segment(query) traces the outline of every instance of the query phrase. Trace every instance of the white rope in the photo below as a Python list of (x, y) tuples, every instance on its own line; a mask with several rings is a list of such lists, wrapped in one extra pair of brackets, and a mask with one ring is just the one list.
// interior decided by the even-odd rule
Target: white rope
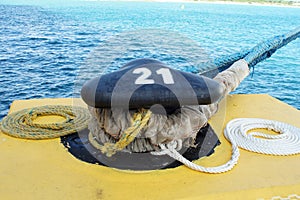
[(272, 200), (299, 200), (300, 198), (300, 196), (296, 194), (292, 194), (287, 197), (275, 196), (270, 199)]
[[(188, 167), (194, 170), (202, 172), (213, 173), (222, 173), (230, 170), (237, 164), (240, 153), (238, 147), (254, 152), (265, 154), (274, 155), (291, 155), (300, 153), (300, 129), (288, 124), (276, 121), (262, 119), (252, 118), (240, 118), (232, 120), (228, 123), (224, 131), (225, 138), (232, 144), (232, 155), (230, 160), (226, 163), (220, 166), (214, 167), (206, 167), (200, 166), (191, 162), (178, 153), (176, 149), (183, 142), (173, 141), (167, 144), (160, 144), (161, 151), (151, 153), (154, 155), (168, 155), (176, 160), (181, 162)], [(254, 129), (266, 129), (275, 131), (280, 134), (274, 135), (266, 134), (258, 132), (252, 132), (248, 134), (249, 130), (250, 131)]]
[(176, 150), (177, 145), (177, 141), (173, 141), (167, 144), (168, 145), (161, 144), (160, 147), (162, 150), (159, 152), (152, 152), (153, 155), (168, 155), (174, 159), (182, 163), (188, 167), (194, 170), (202, 172), (211, 173), (222, 173), (231, 170), (237, 163), (239, 155), (239, 151), (237, 147), (236, 148), (232, 147), (232, 154), (231, 159), (227, 163), (220, 166), (214, 167), (206, 167), (200, 166), (190, 161), (185, 158), (179, 153)]
[[(241, 118), (230, 121), (227, 125), (224, 134), (226, 138), (230, 141), (234, 139), (238, 146), (244, 149), (254, 152), (271, 155), (292, 155), (300, 153), (300, 129), (288, 124), (276, 121), (270, 120), (261, 119), (253, 118)], [(253, 132), (246, 134), (253, 129), (265, 129), (272, 130), (280, 134), (274, 135), (266, 134), (259, 132)]]

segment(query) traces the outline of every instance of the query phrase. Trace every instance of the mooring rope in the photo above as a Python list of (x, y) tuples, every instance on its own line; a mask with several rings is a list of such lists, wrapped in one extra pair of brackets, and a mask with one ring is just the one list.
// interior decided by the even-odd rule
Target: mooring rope
[[(224, 131), (224, 135), (229, 142), (231, 143), (232, 147), (232, 152), (231, 159), (226, 163), (220, 166), (214, 167), (206, 167), (200, 166), (184, 158), (181, 154), (176, 151), (177, 141), (173, 141), (168, 144), (160, 144), (161, 151), (151, 153), (154, 155), (168, 155), (178, 161), (190, 168), (197, 171), (209, 173), (222, 173), (231, 170), (237, 163), (240, 155), (238, 147), (245, 149), (249, 151), (263, 154), (274, 155), (280, 155), (282, 156), (298, 154), (300, 153), (300, 129), (291, 125), (277, 121), (253, 118), (238, 118), (229, 122), (226, 127)], [(257, 132), (252, 132), (248, 134), (248, 132), (255, 129), (263, 129), (272, 130), (280, 134), (278, 135), (274, 135)]]
[(215, 167), (206, 167), (198, 165), (188, 160), (179, 153), (176, 149), (178, 144), (182, 143), (182, 141), (178, 140), (180, 141), (173, 141), (167, 144), (161, 144), (159, 145), (162, 150), (157, 152), (151, 152), (152, 155), (158, 155), (156, 156), (163, 155), (168, 155), (174, 159), (182, 163), (189, 168), (200, 172), (212, 173), (213, 174), (226, 172), (230, 170), (237, 164), (239, 156), (240, 156), (238, 148), (236, 146), (232, 146), (232, 155), (230, 160), (226, 163), (222, 165)]
[[(164, 155), (166, 154), (181, 162), (190, 168), (198, 171), (212, 173), (222, 173), (231, 170), (237, 162), (239, 155), (238, 146), (254, 152), (263, 153), (274, 155), (287, 155), (299, 153), (300, 149), (300, 133), (299, 129), (283, 123), (265, 120), (255, 120), (251, 127), (247, 122), (247, 120), (237, 120), (229, 123), (227, 126), (224, 133), (226, 137), (232, 144), (232, 154), (231, 159), (226, 164), (216, 167), (210, 167), (208, 168), (196, 165), (186, 159), (176, 151), (177, 142), (173, 141), (168, 144), (160, 144), (161, 152), (152, 152), (156, 155)], [(210, 63), (207, 63), (206, 70), (202, 75), (205, 75), (212, 78), (216, 75), (215, 70), (223, 71), (229, 68), (232, 64), (241, 59), (245, 60), (250, 68), (269, 57), (277, 50), (292, 41), (300, 37), (300, 27), (288, 33), (273, 37), (270, 39), (260, 43), (250, 50), (243, 51), (232, 55), (217, 59)], [(245, 123), (245, 125), (240, 125), (235, 127), (247, 127), (251, 129), (252, 127), (272, 129), (281, 133), (279, 136), (271, 136), (260, 133), (253, 133), (248, 135), (244, 132), (249, 130), (248, 129), (242, 130), (232, 129), (233, 133), (232, 136), (230, 130), (231, 128), (231, 123)], [(266, 137), (264, 139), (260, 139), (254, 136)], [(265, 139), (269, 137), (269, 141)], [(275, 124), (274, 127), (271, 125)]]
[[(4, 132), (14, 137), (30, 139), (42, 139), (55, 138), (79, 131), (86, 128), (90, 118), (90, 115), (86, 109), (80, 107), (64, 106), (45, 106), (28, 109), (13, 113), (3, 119), (0, 128)], [(300, 36), (300, 27), (284, 35), (274, 37), (257, 45), (253, 49), (249, 50), (219, 59), (216, 59), (213, 64), (218, 68), (211, 68), (212, 65), (207, 65), (207, 72), (218, 69), (220, 71), (226, 70), (236, 61), (243, 58), (251, 68), (259, 62), (271, 56), (277, 50)], [(226, 137), (232, 144), (232, 156), (230, 161), (223, 165), (218, 167), (205, 168), (198, 166), (182, 157), (176, 150), (182, 141), (173, 141), (168, 144), (160, 144), (161, 152), (151, 152), (156, 155), (162, 155), (166, 154), (182, 162), (186, 165), (193, 169), (210, 173), (219, 173), (231, 170), (236, 163), (239, 157), (239, 153), (238, 146), (252, 151), (263, 153), (259, 146), (259, 150), (253, 150), (251, 145), (250, 148), (243, 143), (245, 138), (249, 139), (250, 136), (244, 137), (231, 135), (229, 129), (231, 122), (226, 128), (224, 133)], [(123, 132), (119, 140), (115, 143), (106, 143), (101, 146), (91, 133), (89, 135), (89, 140), (94, 147), (100, 150), (108, 156), (110, 156), (123, 149), (134, 140), (139, 133), (147, 124), (151, 116), (151, 112), (143, 109), (139, 111), (135, 114), (131, 123), (130, 127)], [(299, 146), (299, 129), (289, 129), (289, 126), (283, 126), (279, 130), (277, 125), (274, 129), (284, 133), (279, 136), (270, 137), (260, 134), (252, 134), (253, 137), (248, 141), (254, 141), (261, 144), (263, 142), (254, 136), (259, 136), (272, 139), (268, 143), (272, 144), (275, 139), (280, 139), (279, 142), (286, 141), (288, 145), (294, 142)], [(65, 121), (61, 123), (42, 124), (38, 124), (33, 121), (38, 117), (47, 115), (58, 115), (64, 117)], [(287, 152), (282, 150), (277, 146), (278, 155), (285, 155)], [(299, 153), (299, 148), (293, 146), (289, 149), (295, 150), (290, 154)], [(292, 137), (297, 137), (297, 139), (291, 141), (286, 139)], [(234, 128), (234, 133), (241, 133)], [(298, 134), (289, 134), (294, 131)], [(267, 144), (263, 143), (263, 147), (265, 148)], [(266, 128), (272, 128), (269, 124)], [(237, 142), (234, 137), (238, 138)], [(272, 149), (272, 155), (274, 153)]]
[[(25, 109), (12, 113), (8, 115), (2, 120), (0, 128), (2, 132), (14, 137), (26, 139), (36, 139), (34, 140), (55, 138), (77, 132), (86, 128), (88, 124), (90, 118), (90, 114), (86, 108), (74, 106), (52, 105), (44, 106)], [(38, 123), (34, 122), (35, 119), (42, 116), (49, 116), (51, 115), (60, 116), (66, 119), (60, 123)]]
[(294, 40), (300, 37), (300, 27), (299, 27), (285, 34), (279, 35), (268, 39), (258, 44), (249, 50), (244, 50), (240, 52), (214, 59), (214, 60), (205, 64), (206, 68), (201, 67), (201, 71), (197, 72), (203, 75), (213, 78), (215, 74), (213, 71), (217, 70), (220, 72), (225, 70), (229, 68), (232, 64), (238, 60), (243, 59), (248, 63), (249, 68), (254, 67), (258, 63), (268, 58), (279, 49)]
[[(224, 59), (215, 60), (215, 64), (217, 65), (219, 71), (223, 71), (229, 68), (232, 64), (238, 60), (242, 59), (248, 64), (249, 68), (254, 66), (259, 62), (269, 57), (278, 49), (299, 37), (300, 35), (300, 28), (299, 28), (287, 34), (274, 37), (257, 45), (253, 49), (249, 50), (229, 56), (222, 58)], [(180, 155), (176, 150), (181, 142), (179, 141), (173, 141), (168, 144), (160, 144), (160, 148), (162, 149), (162, 152), (152, 152), (157, 155), (162, 154), (167, 154), (176, 159), (183, 162), (193, 168), (210, 173), (219, 173), (227, 171), (233, 168), (233, 167), (237, 162), (239, 155), (238, 147), (233, 141), (232, 146), (232, 156), (231, 160), (227, 163), (219, 167), (207, 168), (200, 168), (187, 160)], [(124, 147), (118, 147), (117, 143), (115, 144), (110, 144), (108, 143), (103, 146), (96, 142), (90, 134), (90, 140), (96, 148), (100, 149), (102, 152), (106, 152), (108, 156), (112, 155), (116, 152), (115, 149), (121, 150)], [(211, 65), (207, 65), (208, 72), (215, 69), (211, 68)], [(106, 150), (111, 148), (112, 146), (112, 150)], [(130, 143), (126, 143), (127, 145)]]
[(106, 143), (103, 145), (99, 144), (99, 143), (94, 137), (90, 131), (89, 136), (88, 134), (89, 141), (95, 148), (99, 150), (103, 153), (106, 154), (107, 157), (111, 157), (113, 155), (118, 151), (122, 150), (135, 139), (140, 132), (147, 124), (151, 116), (152, 112), (149, 110), (143, 109), (141, 109), (135, 113), (132, 119), (130, 127), (127, 128), (121, 135), (119, 140), (115, 143)]

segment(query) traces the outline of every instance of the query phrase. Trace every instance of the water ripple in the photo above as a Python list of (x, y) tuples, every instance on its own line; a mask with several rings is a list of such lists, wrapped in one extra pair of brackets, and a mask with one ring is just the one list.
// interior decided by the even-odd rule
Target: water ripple
[[(206, 59), (202, 56), (203, 51), (212, 59), (216, 57), (227, 55), (250, 48), (257, 43), (272, 36), (286, 32), (299, 25), (300, 17), (299, 9), (274, 7), (262, 7), (229, 5), (187, 4), (184, 11), (180, 9), (181, 3), (167, 3), (93, 2), (87, 3), (79, 2), (70, 6), (59, 7), (55, 6), (51, 7), (0, 5), (0, 85), (0, 96), (0, 119), (7, 114), (9, 107), (13, 100), (20, 99), (65, 97), (80, 96), (75, 87), (79, 77), (81, 83), (99, 74), (99, 69), (109, 66), (111, 71), (117, 70), (129, 61), (136, 58), (147, 57), (158, 59), (179, 70), (193, 72), (199, 70), (199, 64)], [(300, 77), (300, 41), (298, 40), (280, 50), (270, 59), (256, 66), (253, 77), (249, 76), (240, 86), (235, 93), (267, 93), (295, 107), (300, 109)], [(88, 60), (98, 50), (101, 55), (98, 59), (95, 66), (87, 66)], [(179, 33), (190, 40), (183, 40), (175, 33)], [(153, 30), (162, 30), (160, 35), (155, 35)], [(122, 48), (126, 42), (126, 49)], [(129, 36), (127, 38), (116, 36)], [(81, 66), (85, 66), (84, 71)]]

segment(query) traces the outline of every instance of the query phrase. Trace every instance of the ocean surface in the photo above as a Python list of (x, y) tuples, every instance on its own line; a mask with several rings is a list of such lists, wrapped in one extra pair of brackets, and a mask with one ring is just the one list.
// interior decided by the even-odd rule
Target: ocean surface
[[(60, 4), (61, 3), (25, 5), (0, 5), (0, 119), (6, 115), (13, 100), (21, 99), (64, 97), (79, 97), (79, 90), (84, 81), (106, 72), (116, 70), (132, 59), (145, 57), (158, 59), (166, 63), (170, 66), (184, 71), (197, 70), (202, 71), (201, 64), (213, 59), (248, 49), (262, 41), (276, 35), (280, 35), (300, 26), (300, 8), (278, 7), (246, 5), (229, 5), (197, 3), (164, 3), (142, 2), (79, 2)], [(279, 50), (269, 59), (257, 65), (252, 73), (238, 88), (234, 93), (267, 93), (295, 107), (300, 110), (300, 38)]]

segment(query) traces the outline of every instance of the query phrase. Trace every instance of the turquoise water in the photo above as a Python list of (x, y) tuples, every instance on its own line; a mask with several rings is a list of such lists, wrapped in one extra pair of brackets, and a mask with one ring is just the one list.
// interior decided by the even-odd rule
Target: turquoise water
[[(87, 58), (92, 58), (96, 49), (106, 52), (100, 55), (106, 58), (97, 64), (100, 69), (109, 62), (119, 66), (137, 57), (151, 57), (163, 61), (176, 68), (182, 69), (195, 68), (200, 60), (211, 59), (241, 51), (252, 47), (259, 42), (275, 35), (282, 34), (300, 26), (300, 8), (268, 7), (248, 5), (229, 5), (207, 4), (184, 3), (184, 10), (181, 3), (110, 2), (73, 2), (62, 6), (58, 4), (12, 5), (0, 5), (0, 93), (1, 97), (0, 110), (0, 119), (5, 116), (13, 100), (22, 99), (78, 96), (75, 85), (82, 82), (79, 78), (86, 73), (85, 80), (97, 75), (97, 71), (89, 70)], [(298, 87), (300, 83), (300, 38), (275, 53), (271, 58), (257, 65), (252, 76), (248, 77), (234, 93), (267, 93), (295, 107), (300, 109), (300, 91)], [(125, 42), (124, 37), (129, 37), (126, 49), (120, 47)], [(139, 36), (142, 44), (135, 43), (135, 36)], [(145, 41), (151, 41), (152, 47), (147, 49)], [(81, 67), (85, 65), (85, 70)]]

